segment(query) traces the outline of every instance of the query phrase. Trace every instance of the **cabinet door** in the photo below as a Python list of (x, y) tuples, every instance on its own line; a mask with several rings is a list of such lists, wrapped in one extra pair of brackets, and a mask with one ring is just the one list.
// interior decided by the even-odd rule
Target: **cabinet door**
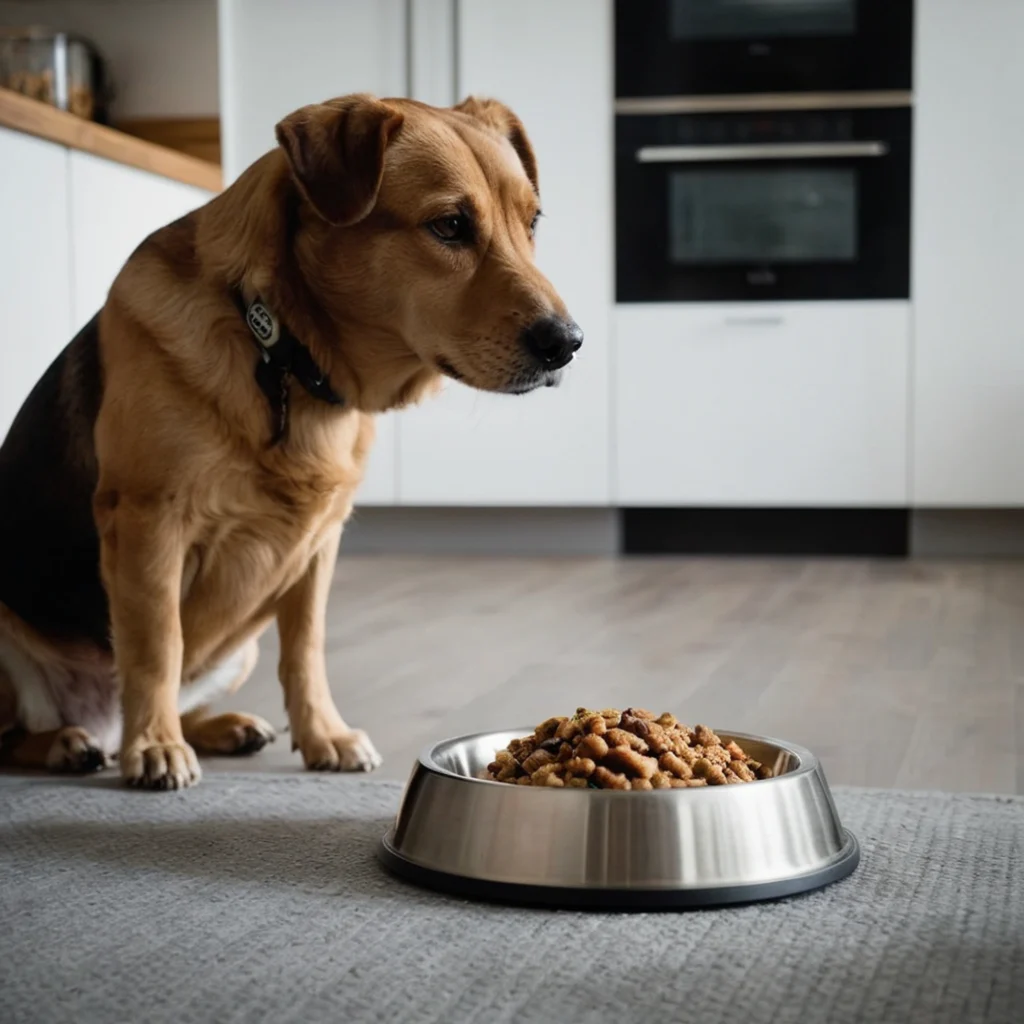
[(610, 502), (608, 352), (612, 296), (612, 102), (611, 9), (605, 0), (463, 0), (458, 7), (457, 61), (460, 98), (470, 93), (492, 96), (508, 104), (521, 117), (538, 156), (544, 217), (538, 231), (537, 258), (586, 334), (584, 346), (561, 387), (518, 398), (488, 395), (451, 383), (442, 396), (399, 415), (399, 501), (408, 505), (601, 505)]
[(0, 304), (4, 325), (0, 338), (0, 441), (4, 437), (21, 404), (44, 371), (70, 339), (72, 331), (70, 257), (68, 211), (68, 153), (66, 148), (0, 127)]
[(914, 414), (913, 503), (920, 506), (1024, 506), (1024, 320), (1021, 316), (1021, 240), (1024, 235), (1024, 140), (1020, 128), (1020, 99), (1024, 92), (1024, 5), (1017, 0), (929, 0), (916, 6), (913, 281), (914, 313)]
[[(278, 0), (218, 0), (222, 147), (226, 184), (234, 180), (246, 167), (276, 145), (273, 127), (282, 117), (300, 107), (352, 92), (371, 92), (381, 96), (398, 96), (407, 93), (406, 0), (294, 0), (286, 5)], [(361, 505), (394, 504), (396, 492), (395, 415), (377, 417), (377, 436), (357, 502)]]
[(246, 167), (276, 145), (273, 127), (282, 117), (303, 106), (354, 92), (370, 92), (384, 97), (406, 94), (406, 0), (276, 0), (218, 0), (222, 136), (225, 182), (233, 181)]
[(376, 437), (369, 458), (364, 478), (357, 495), (357, 505), (364, 506), (394, 505), (396, 501), (397, 483), (396, 442), (396, 413), (387, 413), (376, 418)]
[(105, 302), (110, 286), (128, 257), (149, 234), (208, 201), (212, 193), (78, 151), (71, 151), (70, 156), (71, 235), (73, 259), (73, 313), (76, 330), (87, 322)]
[(907, 502), (907, 390), (910, 313), (908, 302), (831, 302), (794, 304), (621, 306), (616, 311), (617, 482), (619, 503), (628, 506), (904, 506)]

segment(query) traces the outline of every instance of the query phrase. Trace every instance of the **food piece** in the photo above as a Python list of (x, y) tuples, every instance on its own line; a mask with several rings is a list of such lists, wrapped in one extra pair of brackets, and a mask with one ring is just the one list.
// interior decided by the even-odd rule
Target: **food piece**
[(571, 719), (567, 719), (560, 724), (555, 733), (555, 738), (566, 741), (571, 741), (583, 732), (582, 723), (575, 717)]
[(621, 713), (623, 717), (627, 716), (650, 721), (654, 721), (655, 717), (651, 712), (644, 709), (630, 707)]
[(507, 750), (498, 751), (494, 762), (488, 765), (488, 772), (499, 781), (514, 781), (518, 773), (519, 765), (514, 756)]
[(706, 747), (721, 747), (721, 741), (717, 735), (709, 728), (702, 725), (697, 725), (694, 730), (694, 738), (697, 744)]
[(554, 762), (555, 756), (549, 751), (538, 749), (522, 762), (522, 768), (525, 773), (531, 775), (543, 766)]
[(604, 765), (612, 770), (621, 772), (631, 778), (650, 779), (658, 769), (658, 762), (653, 758), (647, 757), (626, 746), (612, 746), (604, 759)]
[(522, 762), (538, 747), (534, 736), (524, 738), (511, 740), (508, 745), (507, 750), (517, 761)]
[(535, 736), (538, 741), (543, 741), (553, 738), (558, 728), (566, 719), (563, 717), (553, 717), (538, 725), (535, 729)]
[(696, 749), (690, 746), (687, 739), (682, 736), (675, 736), (672, 740), (672, 752), (692, 767), (700, 755)]
[(741, 746), (732, 740), (725, 744), (713, 730), (702, 724), (692, 729), (667, 712), (656, 717), (649, 711), (632, 707), (621, 711), (610, 709), (596, 711), (578, 707), (573, 717), (553, 717), (538, 725), (531, 736), (511, 740), (487, 767), (487, 779), (514, 784), (559, 788), (602, 788), (628, 790), (691, 788), (751, 782), (772, 777), (772, 770), (746, 755)]
[(693, 774), (695, 777), (705, 779), (709, 784), (718, 785), (726, 784), (727, 780), (721, 767), (705, 757), (700, 757), (693, 766)]
[(596, 769), (592, 778), (595, 783), (602, 788), (626, 790), (631, 789), (631, 784), (624, 774), (614, 772), (603, 766), (598, 766)]
[(607, 741), (601, 735), (591, 734), (581, 738), (576, 747), (576, 751), (578, 755), (588, 757), (598, 761), (602, 760), (608, 754), (609, 748)]
[(606, 743), (611, 747), (627, 747), (641, 754), (646, 754), (650, 748), (643, 738), (620, 727), (616, 727), (607, 730), (604, 736)]
[(692, 774), (692, 770), (690, 764), (672, 751), (668, 751), (659, 756), (659, 766), (665, 772), (679, 778), (689, 778)]
[(594, 760), (588, 757), (575, 756), (564, 764), (567, 774), (587, 778), (593, 774), (597, 766)]
[(745, 754), (735, 741), (731, 741), (724, 746), (731, 756), (732, 759), (742, 762), (745, 760)]

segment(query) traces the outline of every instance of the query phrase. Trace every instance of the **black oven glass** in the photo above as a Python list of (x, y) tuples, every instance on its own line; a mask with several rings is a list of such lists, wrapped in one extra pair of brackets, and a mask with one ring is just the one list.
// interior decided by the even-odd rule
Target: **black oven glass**
[(673, 39), (684, 41), (745, 38), (774, 39), (809, 37), (854, 36), (857, 28), (857, 0), (671, 0), (669, 31)]
[(674, 265), (746, 265), (847, 262), (855, 261), (858, 253), (858, 173), (852, 168), (765, 167), (740, 169), (724, 166), (714, 169), (672, 170), (668, 177), (668, 258)]
[(908, 298), (910, 279), (911, 108), (872, 109), (669, 115), (619, 115), (616, 119), (616, 294), (619, 302), (682, 302)]
[(906, 91), (912, 88), (913, 0), (616, 0), (615, 46), (616, 96), (623, 99), (676, 96), (736, 95), (756, 93), (824, 93), (850, 91)]

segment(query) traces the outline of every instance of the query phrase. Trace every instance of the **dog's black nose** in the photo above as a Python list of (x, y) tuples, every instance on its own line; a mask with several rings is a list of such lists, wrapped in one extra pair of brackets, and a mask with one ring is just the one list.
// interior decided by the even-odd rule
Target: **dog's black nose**
[(574, 321), (551, 316), (537, 321), (523, 330), (521, 340), (527, 351), (543, 366), (548, 369), (558, 369), (568, 364), (583, 343), (583, 332)]

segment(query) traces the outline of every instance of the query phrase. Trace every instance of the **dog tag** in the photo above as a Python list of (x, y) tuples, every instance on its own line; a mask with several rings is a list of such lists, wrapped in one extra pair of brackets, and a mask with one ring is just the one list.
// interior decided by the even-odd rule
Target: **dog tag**
[(249, 306), (246, 313), (246, 321), (251, 331), (260, 344), (265, 348), (269, 348), (276, 344), (280, 337), (280, 328), (275, 316), (260, 302), (256, 301)]

